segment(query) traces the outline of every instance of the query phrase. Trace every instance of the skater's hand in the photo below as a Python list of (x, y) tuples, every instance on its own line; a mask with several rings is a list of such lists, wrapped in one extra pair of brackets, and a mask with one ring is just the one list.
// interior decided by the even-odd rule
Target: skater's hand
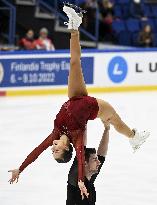
[(82, 200), (84, 199), (84, 195), (88, 198), (89, 193), (88, 193), (86, 188), (84, 184), (85, 183), (80, 180), (78, 183), (79, 188), (81, 192)]
[(103, 125), (104, 123), (105, 130), (110, 130), (110, 124), (109, 120), (107, 121), (102, 121)]
[(13, 169), (15, 170), (11, 170), (7, 171), (12, 173), (12, 177), (11, 178), (8, 182), (11, 184), (13, 184), (16, 180), (16, 184), (18, 181), (20, 172), (19, 169)]

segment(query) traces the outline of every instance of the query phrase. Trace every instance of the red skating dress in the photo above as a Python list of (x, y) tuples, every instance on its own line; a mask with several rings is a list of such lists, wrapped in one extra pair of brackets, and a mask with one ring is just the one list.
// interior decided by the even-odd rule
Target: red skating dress
[(88, 120), (94, 120), (97, 116), (99, 108), (98, 105), (97, 101), (94, 97), (86, 96), (81, 96), (79, 97), (75, 97), (71, 98), (66, 102), (63, 104), (59, 112), (56, 116), (56, 118), (54, 122), (54, 128), (51, 134), (37, 147), (30, 153), (22, 164), (19, 169), (21, 173), (29, 164), (30, 164), (37, 159), (40, 154), (50, 146), (52, 146), (54, 140), (59, 139), (62, 134), (66, 134), (73, 145), (76, 151), (76, 154), (78, 162), (78, 180), (80, 180), (84, 181), (84, 160), (85, 162), (84, 155), (84, 137)]

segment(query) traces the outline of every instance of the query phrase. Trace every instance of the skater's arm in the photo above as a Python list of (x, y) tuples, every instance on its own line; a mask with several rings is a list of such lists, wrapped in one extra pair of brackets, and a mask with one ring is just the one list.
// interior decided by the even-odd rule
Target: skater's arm
[(85, 130), (84, 137), (84, 145), (86, 148), (87, 144), (87, 130)]
[(105, 129), (102, 137), (97, 151), (97, 155), (104, 156), (108, 155), (107, 154), (108, 148), (109, 139), (109, 135), (110, 125), (103, 122)]
[(36, 160), (40, 154), (50, 146), (52, 146), (53, 142), (56, 138), (57, 137), (54, 131), (43, 141), (43, 142), (30, 153), (24, 161), (19, 168), (20, 173), (30, 164)]
[(58, 137), (56, 133), (53, 131), (43, 142), (30, 153), (18, 169), (11, 170), (7, 171), (12, 173), (12, 176), (10, 180), (9, 179), (10, 184), (14, 183), (15, 181), (18, 182), (19, 174), (30, 164), (37, 159), (40, 154), (50, 146), (53, 144), (53, 140), (58, 138), (56, 137)]
[(84, 174), (85, 176), (84, 168), (85, 164), (84, 166), (85, 161), (84, 150), (84, 139), (82, 131), (78, 131), (78, 132), (76, 131), (74, 135), (76, 135), (72, 137), (77, 140), (73, 142), (74, 148), (75, 146), (77, 160), (78, 162), (78, 186), (81, 192), (82, 199), (84, 199), (84, 194), (87, 198), (89, 194), (88, 193), (86, 188), (84, 184)]
[(83, 133), (79, 131), (78, 132), (76, 131), (74, 135), (75, 135), (74, 138), (75, 139), (77, 140), (73, 143), (76, 153), (76, 155), (78, 163), (78, 181), (84, 181), (84, 164), (85, 160), (84, 153), (84, 140)]
[(96, 174), (92, 175), (91, 180), (91, 181), (93, 184), (98, 175), (105, 161), (105, 156), (107, 155), (108, 147), (109, 139), (109, 135), (110, 125), (103, 122), (103, 123), (105, 127), (105, 129), (101, 140), (97, 151), (98, 158), (100, 162), (99, 169), (98, 167), (98, 172)]

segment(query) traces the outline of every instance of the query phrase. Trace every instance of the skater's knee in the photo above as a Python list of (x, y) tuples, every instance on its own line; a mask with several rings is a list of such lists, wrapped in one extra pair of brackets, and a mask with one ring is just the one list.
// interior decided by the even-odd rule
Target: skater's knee
[(80, 66), (80, 58), (76, 57), (74, 57), (70, 59), (70, 64), (71, 68), (75, 67), (76, 66)]

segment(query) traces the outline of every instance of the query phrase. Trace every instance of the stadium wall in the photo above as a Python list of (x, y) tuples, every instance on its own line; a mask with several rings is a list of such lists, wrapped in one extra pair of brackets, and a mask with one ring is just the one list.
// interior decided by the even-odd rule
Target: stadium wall
[[(131, 50), (111, 50), (107, 51), (99, 50), (83, 50), (81, 61), (85, 79), (89, 92), (119, 92), (157, 90), (157, 49), (133, 49)], [(61, 94), (65, 94), (67, 90), (67, 77), (68, 77), (70, 57), (69, 50), (61, 50), (53, 52), (44, 52), (40, 51), (26, 52), (0, 52), (0, 96), (10, 96), (33, 95)]]

